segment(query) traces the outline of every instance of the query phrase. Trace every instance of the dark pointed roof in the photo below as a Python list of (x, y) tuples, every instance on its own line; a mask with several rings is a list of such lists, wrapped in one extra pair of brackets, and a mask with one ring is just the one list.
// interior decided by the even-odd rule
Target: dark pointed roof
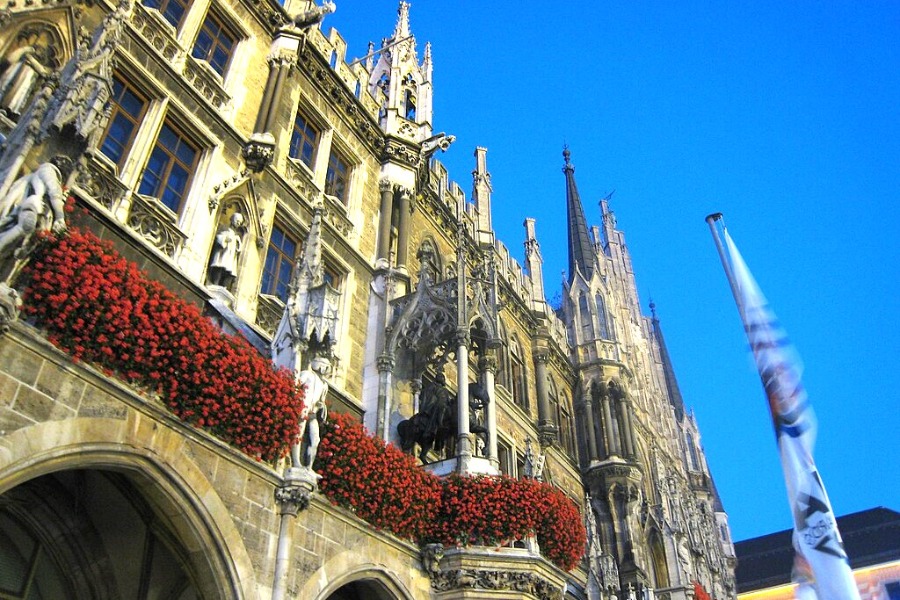
[(590, 238), (583, 208), (574, 178), (574, 167), (570, 161), (570, 152), (566, 146), (563, 152), (565, 164), (562, 170), (566, 178), (567, 219), (568, 235), (568, 258), (569, 284), (573, 281), (574, 275), (577, 269), (588, 279), (592, 278), (594, 266), (593, 246)]
[(664, 375), (666, 387), (671, 405), (679, 422), (683, 420), (685, 412), (683, 399), (675, 375), (673, 366), (663, 336), (659, 320), (656, 314), (655, 305), (651, 300), (650, 305), (652, 316), (653, 329), (659, 349)]

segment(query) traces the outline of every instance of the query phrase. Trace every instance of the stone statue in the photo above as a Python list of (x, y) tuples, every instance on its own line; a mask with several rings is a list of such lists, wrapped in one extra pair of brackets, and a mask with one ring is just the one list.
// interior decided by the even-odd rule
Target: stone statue
[(336, 6), (333, 1), (327, 0), (320, 6), (315, 6), (305, 11), (301, 12), (293, 17), (293, 24), (300, 29), (306, 29), (322, 21), (326, 15), (335, 12)]
[(455, 403), (451, 393), (447, 388), (444, 374), (439, 371), (433, 380), (427, 380), (420, 394), (420, 410), (409, 419), (401, 422), (397, 426), (402, 448), (405, 452), (412, 453), (416, 444), (419, 444), (419, 459), (426, 464), (428, 453), (433, 449), (437, 451), (441, 450), (452, 436), (456, 426), (453, 416)]
[[(291, 456), (292, 468), (312, 470), (320, 440), (320, 423), (324, 423), (327, 419), (327, 411), (326, 398), (328, 391), (328, 384), (324, 378), (331, 366), (327, 358), (317, 357), (310, 362), (309, 369), (299, 372), (298, 381), (305, 389), (304, 406), (300, 419), (300, 426), (297, 441), (291, 448)], [(301, 458), (301, 450), (305, 445), (305, 452)]]
[(235, 212), (231, 217), (230, 226), (222, 228), (216, 236), (209, 266), (207, 280), (209, 284), (223, 287), (229, 289), (237, 275), (238, 258), (242, 250), (242, 230), (245, 219), (241, 213)]
[(39, 80), (49, 74), (50, 70), (41, 63), (36, 56), (37, 50), (33, 45), (26, 45), (12, 51), (6, 58), (8, 64), (0, 77), (0, 106), (9, 113), (18, 115), (23, 112), (34, 88)]
[(58, 234), (66, 230), (65, 211), (65, 197), (63, 186), (74, 166), (70, 158), (59, 155), (40, 165), (32, 172), (21, 176), (14, 182), (0, 202), (0, 263), (5, 263), (9, 258), (18, 259), (26, 251), (34, 233), (40, 231), (52, 231)]

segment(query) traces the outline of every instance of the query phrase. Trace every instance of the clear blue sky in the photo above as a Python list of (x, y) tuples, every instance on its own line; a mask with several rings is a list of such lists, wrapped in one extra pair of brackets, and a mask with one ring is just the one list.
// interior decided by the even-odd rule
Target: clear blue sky
[[(565, 212), (562, 146), (568, 143), (589, 222), (599, 223), (598, 199), (615, 189), (612, 205), (631, 251), (644, 310), (653, 295), (685, 400), (696, 411), (709, 461), (737, 540), (791, 527), (785, 491), (767, 408), (741, 326), (704, 217), (718, 210), (805, 362), (804, 379), (820, 421), (815, 457), (838, 515), (881, 505), (900, 510), (900, 434), (898, 430), (900, 331), (900, 245), (896, 235), (900, 179), (900, 5), (895, 2), (690, 2), (544, 2), (419, 0), (411, 5), (411, 25), (421, 56), (426, 40), (433, 43), (436, 130), (456, 134), (457, 142), (442, 158), (454, 180), (470, 191), (474, 146), (486, 146), (493, 179), (493, 220), (502, 240), (521, 259), (524, 217), (536, 217), (549, 297), (560, 287), (560, 271), (566, 267)], [(391, 35), (396, 17), (396, 0), (338, 0), (338, 9), (324, 24), (342, 32), (352, 57), (365, 55), (367, 42)]]

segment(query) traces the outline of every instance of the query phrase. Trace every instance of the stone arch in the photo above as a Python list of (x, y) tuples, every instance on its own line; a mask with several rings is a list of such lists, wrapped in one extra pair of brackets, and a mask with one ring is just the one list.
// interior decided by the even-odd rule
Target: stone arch
[(652, 570), (652, 581), (656, 589), (662, 589), (670, 587), (670, 580), (665, 549), (662, 536), (654, 526), (651, 530), (647, 538), (647, 542), (650, 555), (650, 566)]
[(6, 436), (0, 446), (0, 495), (43, 476), (77, 470), (112, 472), (128, 480), (186, 550), (189, 564), (203, 596), (240, 599), (254, 597), (257, 593), (256, 579), (252, 563), (228, 509), (216, 493), (209, 481), (185, 451), (186, 438), (177, 432), (132, 412), (126, 419), (102, 418), (78, 418), (41, 423), (18, 430)]
[(415, 596), (410, 592), (397, 575), (384, 566), (363, 562), (361, 554), (351, 551), (345, 551), (331, 558), (315, 573), (307, 579), (307, 583), (296, 597), (311, 598), (318, 600), (414, 600)]
[(15, 34), (11, 36), (0, 54), (0, 108), (12, 115), (21, 115), (39, 88), (41, 80), (52, 72), (58, 71), (67, 60), (66, 52), (70, 45), (56, 23), (40, 19), (29, 19), (18, 24)]

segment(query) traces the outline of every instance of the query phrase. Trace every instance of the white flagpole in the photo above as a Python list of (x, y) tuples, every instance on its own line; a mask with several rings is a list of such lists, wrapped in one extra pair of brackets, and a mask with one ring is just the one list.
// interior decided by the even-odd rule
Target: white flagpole
[[(790, 341), (774, 315), (727, 232), (723, 230), (725, 246), (720, 238), (716, 222), (722, 220), (721, 213), (706, 217), (711, 230), (741, 317), (768, 400), (775, 430), (794, 524), (793, 544), (797, 553), (794, 576), (798, 598), (820, 598), (824, 600), (859, 600), (859, 595), (825, 489), (812, 457), (816, 426), (800, 377), (800, 365)], [(814, 581), (803, 575), (811, 570)]]

